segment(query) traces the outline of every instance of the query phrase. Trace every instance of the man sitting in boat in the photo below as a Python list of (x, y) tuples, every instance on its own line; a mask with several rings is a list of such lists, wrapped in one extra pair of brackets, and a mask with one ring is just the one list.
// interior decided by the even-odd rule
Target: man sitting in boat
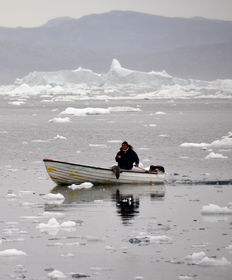
[(120, 150), (117, 154), (115, 158), (115, 159), (118, 164), (119, 168), (129, 170), (131, 170), (135, 164), (136, 167), (140, 166), (139, 165), (139, 159), (137, 153), (134, 151), (132, 146), (127, 143), (129, 142), (124, 141), (121, 146)]

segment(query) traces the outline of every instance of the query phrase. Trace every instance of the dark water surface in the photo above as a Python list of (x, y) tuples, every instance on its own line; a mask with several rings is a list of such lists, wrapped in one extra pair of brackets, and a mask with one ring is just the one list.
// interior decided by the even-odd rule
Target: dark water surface
[[(15, 249), (25, 252), (27, 256), (0, 256), (0, 279), (49, 279), (49, 273), (59, 270), (68, 279), (85, 276), (91, 279), (197, 279), (202, 280), (231, 279), (232, 271), (232, 234), (232, 215), (201, 215), (202, 206), (211, 203), (225, 208), (232, 200), (231, 170), (232, 162), (232, 147), (216, 147), (204, 149), (193, 147), (179, 147), (183, 143), (210, 143), (228, 134), (232, 127), (232, 100), (196, 100), (154, 101), (150, 100), (120, 101), (93, 101), (45, 103), (36, 98), (20, 106), (9, 105), (7, 99), (0, 99), (0, 132), (1, 146), (0, 169), (1, 173), (0, 202), (1, 207), (0, 222), (0, 252), (9, 249)], [(167, 172), (167, 180), (165, 185), (151, 186), (95, 186), (90, 189), (78, 189), (74, 190), (57, 186), (49, 179), (41, 159), (47, 157), (59, 160), (106, 167), (114, 165), (114, 157), (123, 139), (129, 141), (138, 153), (144, 167), (154, 164), (164, 165)], [(92, 115), (80, 117), (70, 116), (71, 123), (53, 123), (48, 121), (70, 106), (77, 108), (96, 107), (105, 108), (117, 106), (128, 106), (141, 109), (141, 112), (115, 112), (105, 115)], [(217, 262), (207, 266), (189, 264), (185, 257), (201, 250), (211, 259), (220, 260), (224, 257), (229, 263), (220, 265)], [(51, 227), (43, 231), (37, 227), (42, 223), (47, 224), (52, 217), (59, 223), (70, 221), (77, 222), (74, 228)], [(59, 204), (44, 199), (49, 192), (63, 194), (65, 200)], [(210, 150), (228, 157), (221, 159), (205, 159)], [(158, 116), (156, 112), (166, 112)]]

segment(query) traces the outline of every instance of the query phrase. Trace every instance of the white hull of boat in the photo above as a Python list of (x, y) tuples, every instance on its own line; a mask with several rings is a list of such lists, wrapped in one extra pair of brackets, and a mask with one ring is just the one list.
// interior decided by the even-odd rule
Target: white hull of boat
[(160, 184), (164, 183), (165, 173), (161, 172), (157, 173), (150, 173), (141, 171), (127, 170), (121, 170), (120, 177), (117, 179), (111, 169), (112, 168), (105, 168), (89, 166), (59, 161), (54, 160), (50, 159), (44, 159), (45, 166), (50, 177), (55, 183), (60, 184), (68, 185), (75, 184), (79, 184), (85, 182), (90, 182), (94, 184)]

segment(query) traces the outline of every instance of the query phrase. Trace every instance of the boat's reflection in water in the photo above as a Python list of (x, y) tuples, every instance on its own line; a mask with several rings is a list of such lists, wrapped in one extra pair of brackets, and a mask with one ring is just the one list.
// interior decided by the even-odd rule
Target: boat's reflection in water
[(67, 207), (71, 204), (86, 204), (93, 203), (100, 200), (104, 201), (108, 201), (110, 200), (114, 202), (117, 210), (118, 215), (121, 216), (123, 223), (126, 224), (133, 218), (139, 214), (139, 207), (143, 197), (148, 197), (153, 200), (159, 200), (164, 198), (165, 194), (165, 184), (159, 184), (157, 185), (102, 185), (94, 186), (89, 189), (72, 189), (67, 186), (57, 186), (50, 192), (55, 193), (61, 193), (65, 198), (65, 199), (62, 205)]
[(121, 194), (119, 190), (117, 189), (115, 194), (112, 195), (112, 200), (115, 201), (117, 209), (117, 213), (121, 216), (123, 223), (125, 223), (125, 225), (128, 221), (139, 213), (139, 206), (140, 202), (139, 201), (139, 197), (136, 197), (136, 198), (131, 194), (127, 194), (125, 195)]

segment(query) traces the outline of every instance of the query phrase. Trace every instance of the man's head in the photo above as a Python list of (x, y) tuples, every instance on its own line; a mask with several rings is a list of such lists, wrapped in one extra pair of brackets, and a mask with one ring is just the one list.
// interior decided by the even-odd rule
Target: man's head
[(129, 145), (127, 141), (124, 141), (121, 146), (121, 148), (124, 152), (125, 151), (129, 148)]

